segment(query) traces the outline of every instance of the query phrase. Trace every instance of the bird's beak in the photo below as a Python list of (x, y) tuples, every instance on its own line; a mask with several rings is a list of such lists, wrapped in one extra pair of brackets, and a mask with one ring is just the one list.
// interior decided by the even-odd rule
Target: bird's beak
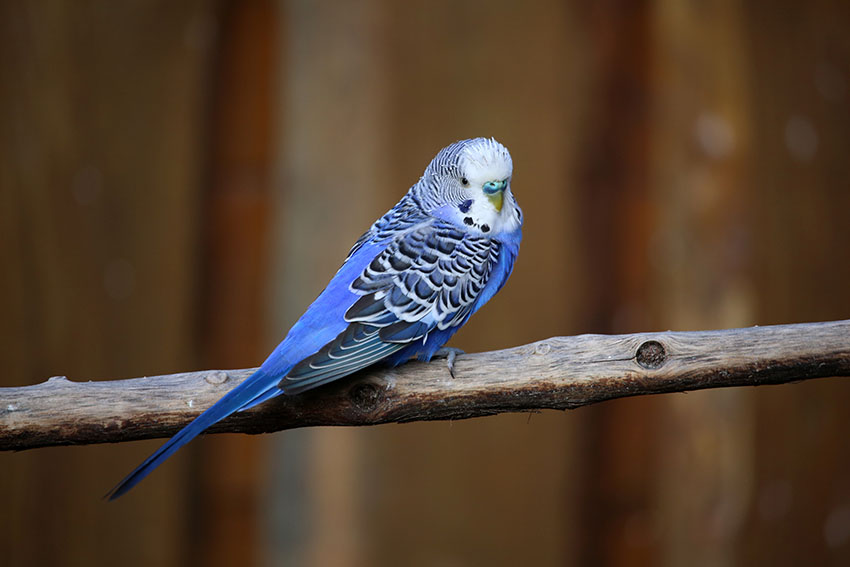
[(504, 190), (502, 190), (493, 194), (487, 195), (488, 200), (492, 203), (497, 212), (501, 212), (503, 205)]
[(483, 189), (487, 197), (493, 205), (497, 212), (501, 212), (503, 206), (504, 196), (504, 192), (507, 186), (507, 180), (502, 180), (500, 181), (490, 181), (484, 184)]

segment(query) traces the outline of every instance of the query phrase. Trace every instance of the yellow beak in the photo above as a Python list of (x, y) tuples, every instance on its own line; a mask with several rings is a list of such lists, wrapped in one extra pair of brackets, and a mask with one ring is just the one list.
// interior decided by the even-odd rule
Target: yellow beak
[(503, 205), (503, 201), (504, 191), (499, 191), (492, 194), (487, 195), (488, 200), (492, 203), (497, 212), (501, 212)]

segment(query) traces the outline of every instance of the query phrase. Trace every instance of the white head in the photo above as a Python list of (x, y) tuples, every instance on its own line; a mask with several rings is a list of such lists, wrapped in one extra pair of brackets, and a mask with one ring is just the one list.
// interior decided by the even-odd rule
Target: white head
[(511, 191), (512, 161), (508, 150), (494, 139), (476, 138), (457, 142), (441, 150), (429, 165), (419, 183), (411, 189), (429, 213), (463, 227), (468, 230), (490, 236), (515, 232), (522, 225), (522, 213)]

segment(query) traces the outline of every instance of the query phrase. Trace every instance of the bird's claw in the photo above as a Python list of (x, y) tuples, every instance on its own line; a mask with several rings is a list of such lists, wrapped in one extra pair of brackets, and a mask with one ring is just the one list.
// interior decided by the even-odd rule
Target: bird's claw
[(447, 366), (450, 374), (453, 379), (455, 378), (454, 362), (458, 354), (465, 354), (465, 352), (461, 349), (450, 347), (442, 347), (434, 353), (433, 358), (447, 358)]

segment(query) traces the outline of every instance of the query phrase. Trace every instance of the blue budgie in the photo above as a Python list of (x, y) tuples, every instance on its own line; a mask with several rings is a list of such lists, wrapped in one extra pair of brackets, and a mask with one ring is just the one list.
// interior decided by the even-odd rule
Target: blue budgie
[[(120, 497), (185, 444), (212, 425), (233, 414), (283, 394), (297, 394), (341, 378), (380, 361), (394, 366), (415, 357), (428, 362), (460, 327), (504, 285), (512, 271), (521, 241), (522, 213), (511, 191), (512, 161), (508, 150), (494, 139), (478, 138), (456, 142), (441, 150), (403, 198), (356, 241), (341, 268), (259, 369), (170, 439), (127, 476), (108, 495), (111, 500)], [(453, 372), (454, 351), (448, 351), (449, 372)]]

